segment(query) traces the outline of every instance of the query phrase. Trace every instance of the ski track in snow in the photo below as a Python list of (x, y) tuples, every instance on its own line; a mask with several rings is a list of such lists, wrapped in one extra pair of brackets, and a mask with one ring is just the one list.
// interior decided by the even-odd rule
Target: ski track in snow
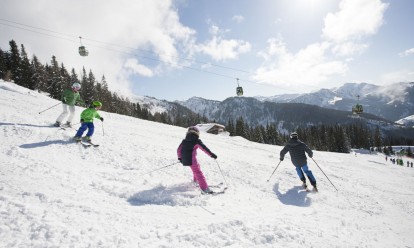
[[(155, 172), (149, 172), (176, 162), (176, 149), (185, 135), (186, 129), (109, 113), (101, 112), (106, 122), (95, 121), (95, 133), (92, 140), (101, 146), (85, 148), (71, 140), (75, 133), (72, 129), (63, 130), (51, 127), (61, 110), (59, 106), (43, 113), (37, 113), (58, 102), (36, 92), (0, 80), (0, 127), (1, 131), (0, 200), (0, 247), (414, 247), (414, 169), (393, 165), (380, 154), (341, 154), (315, 151), (314, 158), (339, 190), (335, 190), (311, 158), (308, 163), (318, 181), (320, 193), (304, 192), (288, 154), (268, 183), (269, 177), (279, 161), (280, 147), (249, 142), (239, 137), (218, 136), (202, 133), (200, 138), (218, 156), (217, 163), (199, 150), (198, 157), (208, 183), (213, 184), (223, 182), (223, 175), (229, 186), (227, 193), (215, 196), (201, 195), (199, 189), (191, 182), (192, 176), (189, 168), (176, 164)], [(77, 107), (76, 120), (83, 108)]]

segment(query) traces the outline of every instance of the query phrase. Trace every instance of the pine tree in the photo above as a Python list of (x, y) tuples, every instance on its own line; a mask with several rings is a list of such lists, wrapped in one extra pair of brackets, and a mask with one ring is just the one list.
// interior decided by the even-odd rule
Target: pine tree
[(4, 53), (2, 49), (0, 49), (0, 79), (5, 79), (5, 78), (7, 71), (6, 60), (6, 56), (5, 51)]
[(47, 80), (45, 68), (39, 61), (37, 57), (34, 54), (31, 63), (31, 70), (33, 74), (32, 73), (31, 79), (34, 84), (34, 89), (45, 92), (47, 91), (46, 82)]
[(30, 61), (26, 52), (23, 43), (21, 46), (21, 58), (20, 62), (21, 78), (21, 85), (32, 90), (35, 88), (35, 82), (33, 82), (33, 77), (32, 79), (33, 72), (32, 70)]
[(22, 85), (21, 79), (22, 75), (21, 69), (20, 67), (21, 63), (21, 59), (19, 50), (17, 45), (14, 40), (9, 41), (10, 49), (10, 55), (8, 63), (8, 66), (11, 73), (11, 78), (16, 84), (21, 85)]
[(48, 80), (47, 81), (47, 90), (52, 98), (60, 100), (64, 89), (64, 82), (62, 82), (62, 79), (59, 65), (57, 61), (55, 56), (52, 56), (51, 65), (47, 67)]

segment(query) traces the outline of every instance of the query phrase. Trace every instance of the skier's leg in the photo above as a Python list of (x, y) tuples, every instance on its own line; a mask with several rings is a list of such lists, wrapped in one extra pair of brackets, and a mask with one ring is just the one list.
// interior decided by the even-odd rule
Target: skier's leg
[(62, 112), (58, 117), (56, 121), (57, 123), (61, 124), (64, 118), (67, 116), (68, 112), (68, 105), (66, 104), (62, 104), (62, 108), (63, 110)]
[(82, 136), (84, 132), (88, 127), (87, 123), (83, 122), (85, 123), (82, 123), (75, 136), (76, 137), (82, 137)]
[(93, 122), (89, 122), (88, 125), (88, 131), (86, 135), (86, 136), (90, 138), (93, 134), (94, 132), (94, 126)]
[(316, 185), (316, 181), (315, 177), (314, 177), (312, 172), (309, 169), (307, 165), (303, 165), (305, 166), (302, 166), (303, 171), (304, 171), (308, 178), (311, 183), (312, 186), (315, 186)]
[(296, 171), (301, 181), (305, 184), (306, 184), (306, 179), (302, 170), (301, 167), (297, 166), (296, 167), (295, 165)]
[(73, 121), (73, 119), (75, 115), (75, 106), (68, 106), (69, 112), (69, 118), (68, 116), (67, 122), (71, 124)]
[(200, 165), (198, 164), (193, 164), (195, 165), (191, 165), (191, 167), (194, 177), (197, 181), (199, 185), (201, 190), (204, 190), (208, 188), (208, 185), (204, 176), (200, 168)]

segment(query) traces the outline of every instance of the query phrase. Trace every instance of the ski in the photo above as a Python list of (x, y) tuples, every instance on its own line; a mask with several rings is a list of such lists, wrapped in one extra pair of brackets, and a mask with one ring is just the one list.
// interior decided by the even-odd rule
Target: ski
[(209, 187), (214, 188), (219, 188), (225, 183), (222, 182), (214, 185), (209, 185)]
[(98, 145), (100, 144), (95, 144), (91, 142), (85, 141), (81, 141), (82, 145), (89, 147), (91, 146), (96, 147), (100, 146)]
[(87, 145), (95, 147), (99, 147), (99, 144), (96, 144), (91, 142), (85, 141), (81, 141), (81, 143)]
[(226, 192), (227, 188), (228, 187), (225, 187), (223, 188), (218, 191), (214, 191), (210, 193), (207, 194), (203, 193), (201, 194), (204, 195), (217, 195), (224, 194)]

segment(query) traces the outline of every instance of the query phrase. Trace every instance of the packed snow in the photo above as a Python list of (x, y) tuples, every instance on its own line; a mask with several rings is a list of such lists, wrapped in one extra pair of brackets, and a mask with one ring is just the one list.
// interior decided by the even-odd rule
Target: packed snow
[[(282, 147), (253, 143), (242, 138), (201, 133), (200, 139), (219, 157), (215, 161), (199, 150), (198, 157), (209, 185), (223, 183), (229, 189), (221, 195), (202, 195), (192, 180), (191, 169), (177, 163), (176, 149), (185, 135), (187, 129), (100, 111), (105, 122), (96, 121), (93, 141), (101, 146), (85, 148), (71, 140), (79, 126), (65, 130), (51, 126), (61, 111), (60, 105), (40, 114), (38, 113), (59, 102), (37, 92), (29, 90), (8, 82), (0, 81), (1, 164), (0, 169), (0, 247), (266, 247), (414, 247), (414, 168), (394, 165), (382, 154), (356, 153), (344, 154), (314, 151), (314, 160), (308, 159), (309, 166), (318, 181), (319, 193), (303, 191), (288, 155), (270, 178), (279, 161), (279, 153)], [(77, 106), (77, 116), (84, 109)]]

